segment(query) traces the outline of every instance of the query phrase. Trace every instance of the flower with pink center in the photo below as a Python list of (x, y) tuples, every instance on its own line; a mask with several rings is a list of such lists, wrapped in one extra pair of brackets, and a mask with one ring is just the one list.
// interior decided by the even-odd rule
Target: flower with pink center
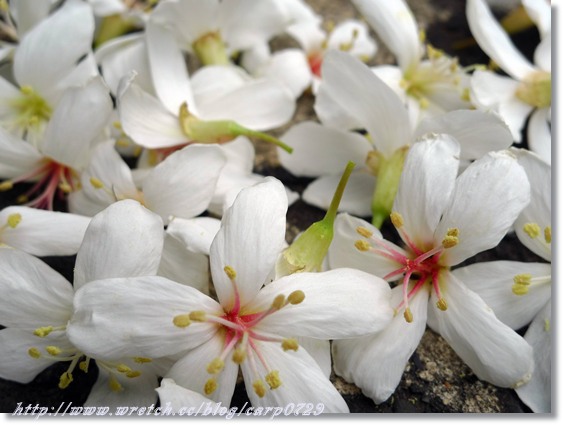
[(323, 403), (327, 412), (348, 412), (346, 403), (310, 354), (296, 340), (300, 337), (311, 337), (319, 339), (350, 338), (375, 332), (384, 328), (392, 319), (392, 310), (389, 304), (390, 289), (385, 281), (362, 271), (342, 269), (321, 273), (299, 273), (284, 277), (268, 284), (277, 258), (283, 247), (286, 224), (287, 197), (283, 185), (272, 177), (263, 182), (243, 190), (223, 217), (221, 228), (213, 241), (210, 251), (211, 272), (218, 302), (193, 288), (161, 277), (147, 277), (99, 282), (82, 288), (75, 299), (75, 313), (68, 328), (73, 342), (84, 348), (91, 348), (103, 358), (135, 351), (135, 356), (152, 357), (175, 356), (178, 360), (166, 375), (184, 388), (202, 393), (214, 401), (230, 404), (240, 365), (250, 400), (254, 406), (284, 406), (291, 402)]
[(395, 308), (395, 318), (385, 330), (375, 335), (332, 343), (336, 373), (353, 382), (378, 403), (383, 402), (393, 393), (410, 358), (428, 325), (443, 337), (471, 368), (478, 378), (502, 387), (518, 387), (530, 379), (533, 367), (531, 346), (521, 337), (498, 319), (479, 295), (469, 289), (450, 269), (478, 252), (495, 247), (509, 230), (521, 211), (530, 202), (530, 186), (524, 170), (510, 151), (490, 153), (473, 163), (458, 177), (459, 144), (447, 135), (432, 135), (424, 141), (414, 144), (408, 154), (391, 217), (406, 247), (402, 248), (384, 239), (377, 229), (363, 220), (341, 214), (337, 219), (333, 243), (329, 252), (330, 267), (355, 267), (399, 283), (393, 289), (392, 304)]

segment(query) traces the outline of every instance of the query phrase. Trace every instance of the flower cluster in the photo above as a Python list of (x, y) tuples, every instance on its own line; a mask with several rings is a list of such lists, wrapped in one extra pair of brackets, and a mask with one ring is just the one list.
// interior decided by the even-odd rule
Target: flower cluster
[[(425, 331), (438, 333), (481, 381), (513, 390), (533, 412), (551, 412), (551, 7), (546, 0), (524, 0), (508, 17), (539, 32), (533, 65), (511, 42), (508, 21), (498, 22), (484, 0), (467, 0), (465, 14), (473, 38), (491, 64), (465, 63), (432, 45), (405, 0), (350, 0), (358, 18), (331, 24), (312, 8), (313, 0), (0, 0), (0, 379), (29, 385), (46, 369), (58, 371), (52, 386), (66, 392), (88, 374), (95, 376), (82, 404), (86, 406), (139, 406), (168, 403), (175, 409), (213, 401), (229, 407), (242, 383), (253, 408), (285, 406), (291, 403), (322, 403), (325, 413), (349, 413), (349, 406), (334, 384), (336, 376), (355, 385), (378, 405), (392, 397)], [(523, 247), (534, 253), (538, 262), (524, 262), (500, 255), (493, 261), (474, 260), (477, 254), (495, 248), (512, 231)], [(326, 211), (325, 217), (311, 225), (299, 223), (300, 235), (291, 235), (287, 212), (311, 208), (307, 204)], [(69, 260), (67, 272), (48, 265), (48, 256)], [(375, 54), (387, 48), (395, 64), (383, 63)], [(256, 157), (256, 146), (272, 158), (267, 165)], [(307, 120), (293, 118), (308, 105)]]

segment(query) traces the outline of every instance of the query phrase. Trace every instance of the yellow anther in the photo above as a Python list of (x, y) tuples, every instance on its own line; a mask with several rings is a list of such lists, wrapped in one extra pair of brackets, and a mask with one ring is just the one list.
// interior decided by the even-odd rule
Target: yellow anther
[(278, 294), (272, 303), (271, 308), (278, 310), (282, 308), (285, 304), (285, 296), (282, 294)]
[(433, 59), (437, 59), (443, 56), (444, 54), (444, 52), (440, 50), (435, 48), (432, 46), (428, 44), (426, 47), (427, 47), (427, 52), (428, 58)]
[(240, 348), (238, 348), (234, 350), (232, 358), (233, 362), (237, 364), (242, 364), (246, 358), (246, 351)]
[(137, 370), (133, 370), (131, 371), (126, 373), (125, 376), (128, 378), (135, 378), (141, 375), (141, 371)]
[(424, 43), (426, 39), (426, 32), (422, 29), (420, 29), (419, 34), (419, 39), (421, 43)]
[(63, 192), (68, 194), (68, 193), (72, 192), (72, 187), (69, 185), (71, 184), (65, 183), (63, 182), (58, 185), (58, 188)]
[(442, 246), (447, 249), (447, 248), (451, 248), (455, 246), (459, 243), (459, 238), (456, 236), (452, 236), (446, 235), (442, 241)]
[(79, 369), (85, 373), (89, 372), (88, 371), (89, 365), (89, 358), (90, 360), (89, 356), (87, 359), (80, 362), (79, 365)]
[(404, 224), (404, 220), (401, 214), (397, 212), (393, 212), (390, 214), (390, 218), (392, 223), (397, 229), (402, 227)]
[(552, 238), (551, 233), (551, 227), (549, 226), (544, 229), (544, 236), (545, 240), (547, 243), (551, 243)]
[(447, 231), (446, 235), (448, 236), (452, 236), (457, 237), (459, 236), (459, 229), (457, 228), (449, 228)]
[(524, 232), (532, 239), (538, 237), (541, 231), (541, 230), (540, 226), (536, 223), (526, 223), (523, 227)]
[(301, 290), (297, 290), (290, 293), (287, 299), (289, 303), (293, 305), (300, 304), (305, 299), (305, 295), (303, 291)]
[(368, 229), (367, 228), (362, 226), (358, 226), (356, 229), (357, 233), (364, 237), (369, 238), (370, 238), (373, 236), (373, 232), (372, 232)]
[(204, 386), (204, 391), (205, 395), (209, 395), (211, 394), (217, 389), (218, 385), (216, 380), (217, 379), (211, 378), (207, 380)]
[(119, 392), (123, 391), (123, 387), (122, 386), (117, 379), (113, 374), (110, 374), (109, 382), (108, 383), (111, 390), (115, 392)]
[(130, 146), (131, 144), (131, 143), (128, 139), (122, 138), (120, 138), (116, 140), (116, 146), (119, 147), (126, 148)]
[(127, 373), (132, 371), (132, 369), (128, 366), (124, 364), (119, 364), (116, 368), (117, 371), (121, 373)]
[(234, 280), (236, 277), (236, 273), (234, 269), (230, 266), (225, 266), (224, 269), (225, 272), (229, 278), (229, 279)]
[(544, 322), (544, 330), (545, 332), (549, 332), (550, 330), (550, 321), (549, 319), (545, 319)]
[(189, 314), (182, 314), (184, 315), (179, 315), (174, 317), (173, 320), (174, 325), (181, 328), (185, 328), (191, 324), (191, 322)]
[(253, 388), (256, 394), (261, 398), (266, 394), (266, 388), (264, 382), (261, 380), (255, 380), (253, 384)]
[(24, 85), (20, 87), (20, 89), (21, 93), (25, 95), (30, 95), (34, 93), (34, 92), (33, 88), (29, 85)]
[(135, 363), (143, 364), (144, 363), (148, 363), (152, 362), (152, 360), (151, 358), (141, 357), (134, 357), (133, 359)]
[(461, 98), (463, 101), (470, 102), (471, 100), (471, 93), (469, 88), (464, 88), (461, 94)]
[(16, 213), (8, 216), (7, 222), (8, 226), (12, 228), (16, 228), (19, 223), (21, 222), (22, 218), (21, 214), (17, 213)]
[(371, 245), (367, 241), (363, 240), (357, 240), (354, 245), (359, 251), (364, 251), (362, 252), (368, 251), (371, 249)]
[(90, 180), (91, 185), (96, 189), (100, 189), (104, 187), (104, 183), (100, 180), (94, 177), (91, 177)]
[[(16, 198), (16, 202), (20, 204), (26, 203), (30, 200), (29, 199), (28, 197), (24, 195), (21, 195)], [(1, 188), (0, 190), (1, 192)]]
[(419, 99), (419, 104), (420, 108), (424, 110), (429, 108), (430, 104), (430, 102), (426, 97), (422, 97), (420, 98)]
[(439, 309), (443, 311), (446, 311), (448, 307), (447, 304), (446, 300), (444, 298), (440, 298), (437, 302), (436, 304)]
[(33, 358), (37, 359), (41, 357), (41, 353), (39, 349), (35, 347), (30, 347), (28, 351), (29, 356), (33, 357)]
[(518, 284), (514, 284), (512, 287), (512, 291), (514, 294), (519, 296), (528, 294), (529, 288), (527, 285)]
[(528, 273), (522, 273), (524, 274), (519, 274), (514, 276), (513, 280), (515, 284), (522, 285), (526, 285), (526, 286), (531, 284), (532, 275)]
[(198, 322), (205, 322), (206, 320), (206, 313), (203, 311), (194, 311), (189, 314), (189, 318), (191, 321)]
[(118, 130), (122, 130), (122, 126), (120, 122), (118, 121), (114, 121), (112, 124), (114, 128)]
[(217, 357), (212, 360), (207, 366), (207, 372), (210, 374), (216, 374), (223, 370), (224, 366), (224, 361)]
[(45, 347), (45, 349), (49, 355), (56, 356), (60, 354), (61, 354), (62, 350), (58, 347), (54, 346), (49, 346)]
[(7, 181), (0, 182), (0, 192), (10, 190), (13, 188), (13, 182), (9, 180), (5, 180)]
[(272, 390), (278, 388), (282, 383), (280, 378), (279, 377), (279, 371), (275, 370), (270, 372), (265, 376), (265, 380), (266, 382)]
[(285, 351), (291, 350), (293, 351), (297, 351), (299, 347), (298, 341), (292, 338), (287, 338), (289, 339), (284, 339), (282, 342), (282, 349)]
[(53, 331), (53, 327), (52, 326), (48, 326), (46, 327), (42, 327), (35, 329), (34, 334), (35, 335), (39, 337), (44, 337), (48, 335)]
[(409, 307), (405, 308), (404, 317), (407, 323), (412, 323), (413, 319), (413, 315)]
[(61, 389), (65, 389), (72, 383), (73, 379), (73, 378), (72, 374), (68, 372), (64, 372), (60, 377), (60, 380), (58, 386)]

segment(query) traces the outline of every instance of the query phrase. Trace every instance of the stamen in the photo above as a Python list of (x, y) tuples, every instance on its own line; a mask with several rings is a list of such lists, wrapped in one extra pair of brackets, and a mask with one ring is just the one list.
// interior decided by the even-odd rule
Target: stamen
[(119, 364), (118, 366), (117, 364), (116, 370), (121, 373), (127, 373), (132, 371), (132, 369), (128, 366), (124, 364)]
[(544, 235), (545, 241), (549, 244), (550, 244), (552, 239), (551, 232), (551, 227), (549, 226), (544, 229)]
[(541, 230), (539, 225), (536, 223), (526, 223), (523, 227), (524, 232), (531, 238), (533, 239), (539, 236)]
[(11, 190), (13, 187), (13, 182), (9, 180), (5, 180), (5, 181), (0, 182), (0, 192)]
[(65, 389), (72, 383), (73, 379), (73, 377), (71, 373), (67, 371), (68, 372), (64, 372), (60, 377), (60, 380), (58, 386), (61, 389)]
[(114, 392), (119, 392), (123, 391), (123, 387), (122, 386), (119, 382), (115, 375), (111, 373), (110, 376), (108, 384), (109, 384), (110, 389)]
[(182, 314), (184, 315), (179, 315), (174, 317), (173, 320), (174, 325), (178, 327), (183, 328), (187, 327), (191, 324), (190, 315), (188, 314)]
[(211, 378), (207, 380), (204, 386), (204, 391), (205, 395), (209, 395), (213, 393), (217, 388), (218, 386), (217, 382), (215, 378)]
[(271, 309), (276, 310), (280, 310), (285, 304), (285, 296), (282, 294), (278, 294), (280, 295), (277, 295), (272, 303), (271, 308)]
[(355, 246), (359, 251), (366, 252), (370, 250), (371, 249), (371, 245), (367, 241), (363, 240), (359, 240), (355, 242)]
[(16, 228), (19, 223), (21, 222), (22, 218), (21, 214), (17, 213), (16, 213), (8, 216), (7, 223), (10, 228)]
[(246, 357), (246, 351), (239, 347), (240, 348), (235, 349), (233, 353), (232, 359), (234, 363), (239, 364), (241, 364), (245, 361)]
[(532, 275), (528, 273), (522, 273), (524, 274), (519, 274), (514, 276), (513, 280), (515, 284), (520, 285), (530, 285), (532, 277)]
[(48, 346), (44, 348), (47, 352), (48, 353), (53, 356), (56, 356), (62, 353), (62, 351), (59, 347), (53, 346)]
[(287, 338), (289, 339), (284, 339), (282, 342), (282, 349), (285, 351), (291, 350), (293, 351), (297, 351), (299, 347), (298, 341), (297, 340), (292, 338)]
[(31, 347), (30, 349), (29, 347), (28, 353), (30, 356), (36, 359), (38, 359), (42, 357), (41, 353), (39, 349), (35, 347)]
[(275, 370), (270, 372), (265, 376), (265, 378), (266, 382), (272, 390), (278, 388), (282, 383), (280, 378), (279, 377), (279, 371)]
[(400, 229), (404, 224), (404, 220), (401, 214), (397, 212), (392, 212), (390, 215), (390, 217), (391, 221), (395, 228)]
[(294, 291), (288, 296), (287, 300), (290, 304), (295, 305), (300, 304), (305, 299), (305, 295), (303, 291), (299, 290), (295, 290), (297, 291)]
[(223, 369), (225, 365), (224, 361), (220, 358), (217, 357), (212, 360), (207, 366), (207, 372), (211, 374), (216, 374), (223, 370)]
[(38, 336), (39, 337), (45, 337), (51, 333), (54, 329), (52, 326), (45, 326), (47, 327), (42, 327), (38, 328), (34, 331), (34, 335)]
[(224, 267), (224, 270), (228, 277), (231, 281), (233, 286), (234, 298), (234, 304), (230, 312), (236, 315), (240, 312), (240, 296), (238, 291), (238, 287), (235, 280), (237, 275), (235, 271), (232, 267), (228, 265)]
[(124, 374), (128, 378), (135, 378), (141, 376), (141, 371), (137, 370), (133, 370)]
[(224, 269), (225, 272), (229, 278), (229, 279), (234, 280), (236, 277), (236, 273), (234, 269), (230, 266), (225, 266)]
[(133, 359), (135, 363), (141, 363), (139, 364), (148, 363), (152, 362), (152, 360), (151, 358), (141, 357), (134, 357)]
[(544, 321), (544, 330), (545, 332), (549, 332), (550, 330), (550, 320), (546, 318)]
[(189, 319), (194, 322), (205, 322), (206, 320), (206, 313), (203, 311), (196, 311), (189, 313)]
[(454, 236), (446, 235), (442, 241), (442, 246), (447, 249), (456, 246), (459, 242), (459, 238), (456, 236)]
[(90, 180), (91, 185), (96, 189), (101, 189), (105, 186), (103, 182), (100, 180), (94, 177), (91, 177)]
[(373, 236), (373, 232), (372, 232), (368, 229), (367, 228), (362, 226), (358, 226), (356, 229), (357, 233), (364, 237), (369, 238), (370, 238)]
[(447, 304), (446, 300), (443, 298), (439, 298), (439, 299), (436, 304), (439, 309), (443, 311), (446, 311), (448, 307)]
[(86, 359), (85, 360), (80, 362), (79, 365), (79, 369), (83, 371), (84, 373), (88, 373), (90, 358), (91, 357), (86, 357)]
[(253, 382), (253, 388), (255, 392), (260, 398), (264, 397), (264, 396), (266, 392), (266, 388), (264, 382), (261, 380), (259, 379)]
[(413, 316), (411, 311), (409, 307), (406, 307), (405, 311), (404, 312), (404, 317), (407, 323), (412, 323), (413, 319)]

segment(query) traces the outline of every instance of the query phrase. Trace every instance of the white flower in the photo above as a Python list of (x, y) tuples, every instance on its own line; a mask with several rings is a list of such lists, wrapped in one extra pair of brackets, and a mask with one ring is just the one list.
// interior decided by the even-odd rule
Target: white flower
[(534, 54), (534, 64), (530, 63), (516, 48), (506, 33), (495, 19), (483, 0), (468, 0), (467, 5), (467, 17), (470, 28), (479, 45), (487, 54), (509, 77), (501, 76), (489, 71), (476, 71), (471, 80), (471, 97), (476, 106), (483, 109), (491, 109), (499, 113), (509, 126), (516, 142), (521, 142), (521, 131), (529, 115), (528, 142), (530, 149), (539, 154), (541, 158), (550, 163), (551, 159), (551, 44), (550, 7), (547, 1), (524, 2), (531, 18), (537, 22), (542, 38)]
[[(377, 229), (362, 220), (344, 214), (337, 219), (335, 237), (329, 251), (330, 267), (352, 266), (400, 283), (393, 290), (392, 300), (397, 314), (390, 326), (378, 334), (354, 340), (333, 342), (333, 357), (336, 373), (353, 382), (378, 403), (387, 399), (396, 388), (409, 358), (416, 348), (427, 324), (444, 338), (480, 379), (502, 387), (517, 387), (530, 379), (533, 367), (531, 347), (515, 332), (500, 321), (482, 299), (451, 272), (450, 268), (479, 252), (496, 246), (529, 201), (530, 189), (526, 174), (513, 155), (507, 151), (489, 154), (473, 163), (457, 178), (460, 146), (448, 136), (440, 135), (414, 145), (408, 154), (392, 214), (392, 220), (406, 246), (402, 248), (383, 239)], [(356, 250), (352, 248), (357, 237), (356, 231), (366, 238), (355, 242)]]
[[(0, 176), (8, 179), (0, 182), (0, 191), (10, 190), (17, 182), (35, 182), (34, 186), (24, 195), (24, 201), (30, 206), (49, 209), (53, 209), (53, 198), (58, 190), (68, 193), (75, 189), (81, 172), (88, 163), (93, 149), (100, 140), (100, 136), (106, 125), (112, 110), (112, 102), (107, 88), (99, 76), (91, 79), (85, 85), (67, 88), (62, 94), (58, 104), (45, 128), (44, 134), (35, 145), (9, 133), (0, 126)], [(33, 194), (34, 199), (29, 200)]]
[(47, 366), (59, 361), (70, 362), (68, 369), (61, 375), (59, 386), (62, 390), (71, 384), (77, 367), (85, 373), (91, 367), (90, 362), (95, 360), (99, 370), (98, 380), (85, 404), (108, 405), (112, 406), (135, 402), (144, 404), (154, 402), (154, 389), (157, 384), (157, 376), (154, 369), (158, 362), (142, 367), (149, 360), (140, 358), (95, 358), (87, 352), (76, 347), (68, 336), (67, 325), (72, 316), (74, 292), (90, 281), (114, 277), (154, 275), (159, 265), (163, 239), (162, 220), (142, 207), (137, 202), (127, 200), (115, 204), (94, 217), (91, 221), (77, 256), (74, 274), (74, 287), (63, 277), (38, 259), (18, 250), (6, 248), (0, 249), (0, 323), (7, 328), (0, 330), (0, 377), (27, 384)]
[(344, 269), (323, 273), (297, 274), (283, 278), (262, 287), (272, 270), (284, 243), (287, 198), (282, 184), (270, 177), (264, 182), (240, 192), (234, 204), (223, 217), (222, 226), (214, 240), (210, 250), (211, 272), (219, 303), (194, 289), (159, 277), (108, 280), (87, 285), (79, 291), (75, 304), (75, 314), (69, 328), (71, 338), (105, 356), (139, 355), (153, 357), (177, 354), (180, 358), (167, 375), (183, 387), (204, 393), (215, 401), (230, 404), (240, 364), (244, 376), (248, 395), (254, 406), (283, 406), (290, 402), (323, 402), (327, 412), (340, 412), (348, 410), (345, 402), (309, 354), (296, 343), (295, 337), (306, 336), (324, 339), (352, 337), (376, 331), (389, 323), (392, 312), (386, 301), (390, 290), (384, 281), (359, 271)]
[(516, 234), (522, 243), (533, 252), (549, 263), (506, 261), (500, 261), (480, 263), (457, 269), (452, 273), (465, 282), (470, 289), (480, 295), (493, 310), (499, 319), (515, 330), (532, 323), (523, 337), (534, 347), (535, 370), (529, 383), (517, 389), (518, 396), (535, 412), (551, 412), (551, 298), (552, 294), (551, 247), (551, 167), (536, 155), (526, 150), (513, 150), (527, 173), (531, 186), (531, 202), (522, 212), (515, 223)]

